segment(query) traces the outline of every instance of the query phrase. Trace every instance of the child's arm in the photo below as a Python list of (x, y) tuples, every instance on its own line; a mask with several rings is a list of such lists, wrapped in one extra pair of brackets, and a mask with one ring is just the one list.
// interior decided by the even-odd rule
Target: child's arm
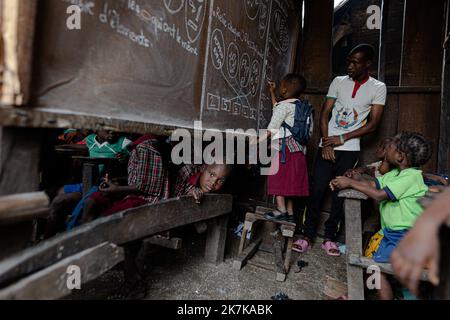
[(351, 188), (361, 192), (365, 194), (369, 197), (377, 201), (381, 201), (389, 199), (388, 195), (387, 195), (386, 191), (377, 189), (374, 181), (370, 181), (364, 180), (360, 181), (352, 179), (345, 177), (338, 177), (330, 182), (330, 186), (333, 191), (336, 188), (340, 189)]
[(428, 279), (436, 286), (439, 282), (439, 260), (440, 260), (438, 236), (440, 227), (444, 222), (450, 220), (450, 187), (447, 190), (438, 196), (417, 220), (414, 226), (405, 236), (391, 255), (391, 262), (395, 273), (400, 282), (409, 288), (413, 293), (417, 293), (418, 285), (421, 273), (424, 267), (429, 267)]
[(275, 82), (268, 82), (270, 94), (271, 94), (272, 105), (275, 106), (275, 103), (276, 105), (278, 101), (277, 100), (275, 92), (276, 90), (276, 86)]

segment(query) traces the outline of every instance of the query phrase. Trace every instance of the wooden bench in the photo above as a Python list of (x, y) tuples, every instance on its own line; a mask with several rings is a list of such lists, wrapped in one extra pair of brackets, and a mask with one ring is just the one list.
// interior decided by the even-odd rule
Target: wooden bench
[[(345, 218), (345, 235), (347, 251), (347, 278), (348, 298), (351, 300), (364, 300), (364, 292), (365, 284), (363, 274), (364, 269), (366, 269), (371, 266), (377, 266), (381, 272), (392, 275), (394, 274), (391, 264), (387, 263), (377, 263), (370, 259), (363, 256), (362, 230), (361, 207), (361, 201), (369, 198), (364, 194), (355, 190), (347, 189), (340, 192), (338, 197), (345, 198), (344, 204)], [(427, 272), (423, 271), (421, 275), (421, 280), (426, 281), (428, 280)]]
[[(136, 240), (145, 239), (157, 234), (182, 226), (204, 221), (208, 223), (206, 239), (205, 258), (208, 263), (218, 264), (224, 260), (228, 218), (228, 214), (232, 211), (232, 195), (222, 195), (210, 194), (205, 196), (200, 205), (193, 202), (190, 197), (173, 198), (154, 204), (131, 209), (104, 218), (98, 219), (76, 228), (72, 231), (63, 233), (16, 254), (0, 262), (0, 298), (41, 299), (56, 299), (71, 293), (60, 286), (65, 282), (57, 281), (53, 273), (66, 280), (68, 276), (64, 267), (70, 263), (75, 264), (80, 263), (81, 273), (87, 273), (87, 277), (82, 279), (83, 283), (96, 278), (122, 260), (123, 251), (113, 246), (125, 247)], [(107, 252), (113, 253), (118, 257), (104, 260)], [(38, 288), (45, 283), (44, 279), (49, 279), (44, 291)]]
[[(292, 247), (296, 224), (283, 221), (272, 221), (265, 218), (263, 214), (273, 210), (272, 208), (257, 207), (254, 213), (248, 212), (246, 215), (238, 251), (238, 255), (233, 264), (233, 268), (239, 271), (256, 252), (259, 248), (263, 240), (261, 237), (250, 243), (247, 238), (247, 234), (253, 230), (254, 232), (254, 226), (259, 222), (269, 222), (277, 225), (277, 229), (271, 232), (273, 247), (273, 251), (276, 269), (276, 280), (281, 282), (285, 280), (290, 268), (290, 264), (292, 251)], [(285, 256), (283, 260), (283, 251)]]
[(48, 216), (49, 197), (43, 192), (33, 192), (31, 193), (23, 193), (5, 196), (0, 197), (0, 260), (24, 249), (33, 243), (36, 237), (36, 219)]

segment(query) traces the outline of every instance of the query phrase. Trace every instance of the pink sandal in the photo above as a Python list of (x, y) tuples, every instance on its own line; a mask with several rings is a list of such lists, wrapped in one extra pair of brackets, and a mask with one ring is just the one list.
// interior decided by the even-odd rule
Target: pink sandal
[(292, 250), (297, 252), (304, 253), (310, 249), (311, 247), (309, 241), (299, 238), (294, 243), (293, 241)]
[[(332, 240), (327, 240), (321, 245), (322, 249), (324, 249), (329, 256), (340, 256), (340, 251), (335, 242), (331, 241)], [(332, 252), (332, 250), (338, 251), (336, 252)]]

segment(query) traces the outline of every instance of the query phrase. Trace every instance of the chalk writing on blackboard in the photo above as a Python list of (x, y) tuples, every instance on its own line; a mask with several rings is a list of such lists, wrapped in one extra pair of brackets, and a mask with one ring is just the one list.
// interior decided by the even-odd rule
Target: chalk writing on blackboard
[(179, 12), (183, 9), (184, 4), (184, 0), (164, 0), (164, 3), (166, 8), (169, 13), (174, 14), (178, 13)]

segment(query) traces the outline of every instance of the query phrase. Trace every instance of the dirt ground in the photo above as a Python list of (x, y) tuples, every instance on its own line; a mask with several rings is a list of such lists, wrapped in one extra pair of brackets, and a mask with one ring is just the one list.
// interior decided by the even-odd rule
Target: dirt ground
[[(239, 238), (230, 231), (227, 243), (225, 262), (217, 266), (204, 262), (203, 253), (205, 242), (205, 235), (199, 235), (194, 232), (189, 233), (183, 237), (183, 248), (179, 250), (166, 249), (149, 245), (144, 248), (140, 255), (140, 260), (143, 261), (145, 278), (138, 289), (129, 290), (125, 285), (123, 267), (119, 265), (94, 281), (83, 286), (82, 290), (71, 295), (66, 299), (81, 299), (85, 300), (98, 299), (120, 299), (177, 300), (181, 299), (192, 300), (207, 300), (211, 299), (230, 300), (269, 300), (273, 296), (281, 292), (287, 295), (290, 299), (299, 300), (308, 300), (327, 299), (324, 292), (327, 276), (343, 282), (346, 281), (346, 270), (344, 257), (329, 257), (320, 247), (320, 242), (314, 246), (312, 250), (305, 254), (293, 253), (291, 261), (291, 269), (285, 282), (278, 282), (275, 278), (273, 255), (259, 250), (246, 266), (240, 271), (233, 269), (233, 259), (237, 252)], [(301, 259), (309, 264), (298, 273), (297, 261)]]

